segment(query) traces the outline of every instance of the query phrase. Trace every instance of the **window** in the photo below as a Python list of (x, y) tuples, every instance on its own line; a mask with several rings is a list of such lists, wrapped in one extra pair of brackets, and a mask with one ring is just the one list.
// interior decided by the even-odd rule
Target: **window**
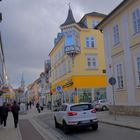
[(90, 48), (89, 41), (90, 43), (89, 38), (89, 37), (86, 37), (86, 48)]
[(122, 64), (117, 64), (116, 67), (116, 73), (117, 85), (119, 89), (123, 89), (124, 87), (123, 73), (123, 71)]
[(90, 104), (82, 104), (80, 105), (75, 105), (70, 107), (70, 110), (73, 111), (81, 111), (90, 110), (94, 107)]
[(100, 21), (94, 20), (93, 20), (92, 24), (92, 28), (94, 28), (98, 25)]
[(118, 44), (119, 42), (119, 28), (117, 23), (113, 28), (113, 41), (114, 45)]
[(87, 67), (89, 68), (96, 69), (97, 67), (96, 56), (94, 55), (87, 55)]
[(86, 44), (86, 48), (95, 48), (95, 38), (93, 37), (86, 37), (85, 40)]
[(87, 28), (87, 21), (85, 19), (84, 24)]
[(136, 75), (136, 81), (137, 79), (136, 83), (137, 81), (137, 86), (140, 86), (140, 55), (136, 57), (135, 56), (135, 61)]
[(66, 46), (68, 46), (73, 45), (73, 36), (71, 35), (67, 35), (66, 38)]
[(137, 60), (137, 67), (138, 79), (140, 85), (140, 57), (138, 57)]
[(133, 29), (133, 33), (135, 34), (139, 32), (140, 32), (140, 9), (138, 8), (132, 13), (132, 17)]

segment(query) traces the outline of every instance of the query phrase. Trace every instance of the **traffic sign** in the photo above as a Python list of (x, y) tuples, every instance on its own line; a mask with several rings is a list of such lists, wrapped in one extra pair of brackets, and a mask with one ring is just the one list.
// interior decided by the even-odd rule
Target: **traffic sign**
[(62, 92), (62, 86), (58, 85), (57, 87), (56, 85), (56, 91), (58, 92)]
[(108, 83), (109, 81), (109, 84), (113, 86), (114, 85), (116, 84), (116, 79), (114, 77), (110, 77)]

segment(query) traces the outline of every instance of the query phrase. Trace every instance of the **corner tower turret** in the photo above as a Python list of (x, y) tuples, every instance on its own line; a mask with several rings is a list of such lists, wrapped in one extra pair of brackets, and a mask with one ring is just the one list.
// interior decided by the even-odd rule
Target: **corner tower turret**
[(68, 14), (67, 18), (63, 24), (61, 24), (60, 29), (61, 27), (61, 31), (64, 36), (64, 48), (65, 54), (69, 55), (72, 59), (73, 64), (74, 62), (74, 58), (76, 54), (80, 53), (80, 43), (79, 39), (80, 41), (79, 29), (77, 28), (77, 24), (74, 18), (72, 10), (70, 6), (69, 4), (69, 6)]

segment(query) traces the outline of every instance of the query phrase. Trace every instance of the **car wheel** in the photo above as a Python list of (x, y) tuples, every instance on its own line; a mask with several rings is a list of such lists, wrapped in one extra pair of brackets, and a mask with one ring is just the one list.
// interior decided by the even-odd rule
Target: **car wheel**
[(90, 126), (92, 127), (92, 130), (97, 130), (98, 128), (98, 124)]
[(102, 111), (106, 111), (107, 109), (106, 105), (105, 107), (104, 105), (102, 108)]
[(55, 122), (55, 128), (59, 128), (59, 125), (56, 119), (57, 118), (54, 118)]
[(63, 121), (63, 128), (64, 134), (69, 134), (70, 130), (69, 132), (69, 128), (65, 121)]

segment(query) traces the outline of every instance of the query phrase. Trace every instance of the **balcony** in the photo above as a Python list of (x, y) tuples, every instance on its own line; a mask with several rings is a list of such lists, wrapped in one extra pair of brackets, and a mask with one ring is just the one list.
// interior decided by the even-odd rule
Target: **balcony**
[(79, 54), (80, 52), (80, 47), (75, 45), (71, 45), (69, 46), (65, 46), (65, 49), (64, 50), (67, 55), (75, 54)]

